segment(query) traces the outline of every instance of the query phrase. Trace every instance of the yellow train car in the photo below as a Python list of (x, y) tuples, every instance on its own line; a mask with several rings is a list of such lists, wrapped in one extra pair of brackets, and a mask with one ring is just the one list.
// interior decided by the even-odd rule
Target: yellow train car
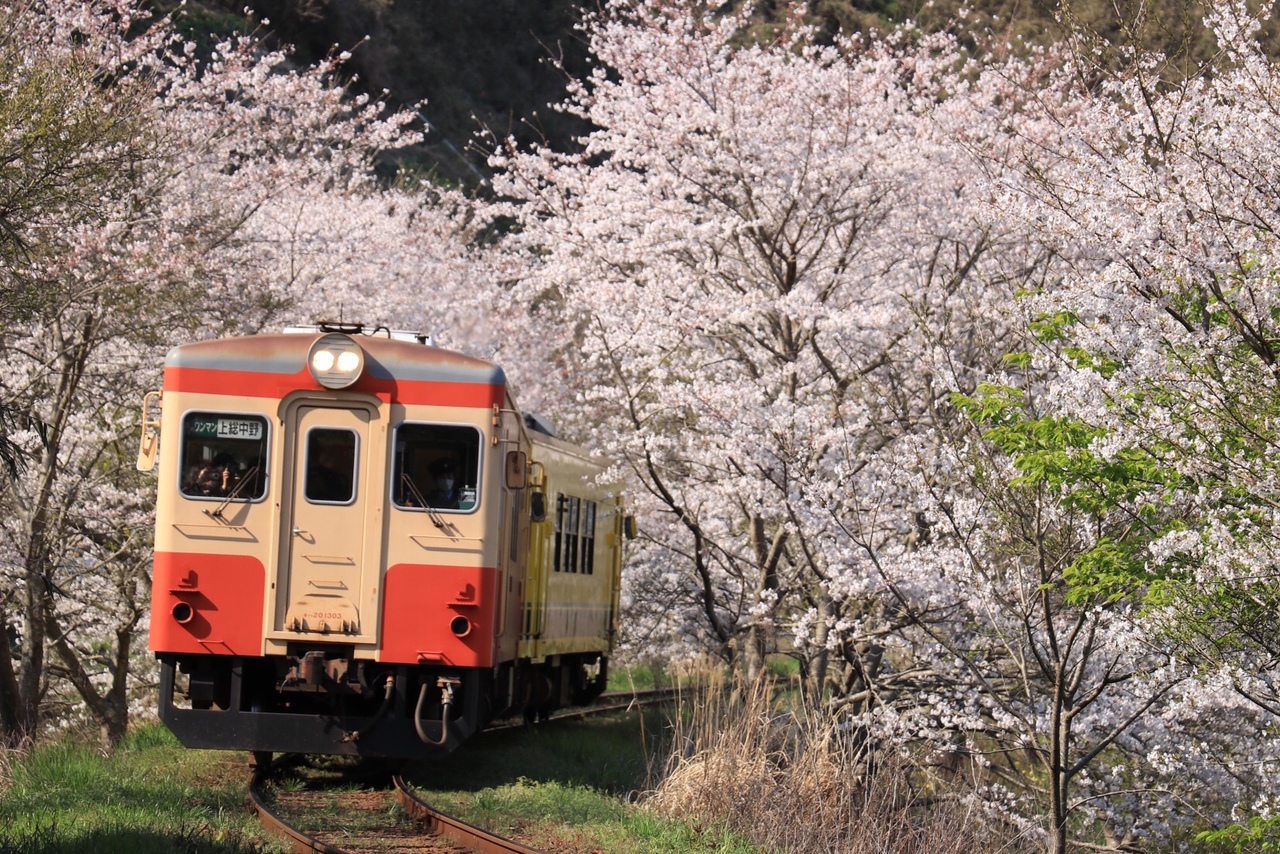
[[(626, 522), (615, 490), (598, 482), (606, 462), (585, 454), (580, 448), (540, 432), (531, 432), (531, 461), (536, 485), (535, 508), (528, 559), (525, 621), (518, 657), (541, 665), (554, 681), (540, 685), (554, 706), (588, 703), (603, 690), (607, 677), (607, 656), (597, 656), (601, 637), (613, 642), (617, 626), (622, 553), (621, 542)], [(557, 666), (564, 660), (575, 660), (588, 670), (592, 678), (584, 682), (569, 677), (578, 670)], [(533, 698), (532, 708), (542, 709), (543, 695)]]
[(588, 702), (603, 689), (616, 635), (624, 517), (618, 489), (598, 482), (605, 465), (576, 447), (526, 426), (541, 422), (518, 411), (498, 365), (430, 346), (421, 336), (345, 325), (324, 325), (295, 332), (189, 343), (172, 350), (166, 359), (158, 419), (147, 416), (156, 402), (146, 403), (140, 468), (151, 469), (159, 454), (150, 646), (161, 664), (160, 716), (184, 744), (193, 747), (417, 758), (449, 751), (496, 716), (543, 714), (562, 705)]

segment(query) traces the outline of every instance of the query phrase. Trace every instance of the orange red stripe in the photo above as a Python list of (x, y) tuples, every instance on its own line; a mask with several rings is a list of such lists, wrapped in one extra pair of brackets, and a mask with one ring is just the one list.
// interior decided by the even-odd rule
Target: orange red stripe
[[(168, 391), (277, 399), (295, 391), (326, 391), (305, 368), (293, 374), (170, 367), (164, 370), (164, 389)], [(394, 403), (473, 408), (487, 408), (504, 403), (505, 386), (497, 384), (408, 380), (377, 377), (367, 374), (346, 390), (373, 395)]]
[[(261, 561), (252, 556), (191, 553), (157, 552), (154, 557), (149, 649), (154, 652), (187, 653), (214, 653), (257, 657), (262, 654), (263, 634), (262, 615), (266, 583), (266, 571)], [(186, 622), (180, 622), (175, 615), (175, 607), (181, 605)]]
[[(383, 613), (380, 661), (415, 664), (440, 664), (457, 667), (492, 667), (495, 663), (493, 610), (495, 606), (494, 597), (502, 582), (497, 569), (413, 564), (397, 564), (388, 568), (385, 576), (382, 604)], [(456, 636), (452, 628), (455, 618), (465, 618), (467, 630), (463, 637)]]

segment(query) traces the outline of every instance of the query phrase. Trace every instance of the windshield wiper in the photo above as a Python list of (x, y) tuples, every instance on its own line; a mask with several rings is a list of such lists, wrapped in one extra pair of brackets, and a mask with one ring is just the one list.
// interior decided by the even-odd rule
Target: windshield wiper
[(402, 472), (401, 477), (402, 480), (420, 506), (424, 508), (433, 524), (440, 530), (445, 530), (446, 526), (443, 518), (425, 499), (407, 472)]
[(259, 467), (255, 465), (245, 474), (228, 494), (216, 509), (211, 512), (205, 511), (211, 516), (219, 519), (223, 519), (222, 513), (232, 500), (236, 498), (239, 494), (250, 481), (256, 477)]

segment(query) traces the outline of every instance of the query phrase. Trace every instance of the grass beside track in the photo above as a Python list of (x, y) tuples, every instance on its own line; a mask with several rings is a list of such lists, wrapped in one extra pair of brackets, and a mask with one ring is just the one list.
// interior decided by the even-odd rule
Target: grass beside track
[[(29, 753), (0, 755), (0, 854), (86, 854), (92, 852), (223, 854), (277, 854), (287, 847), (263, 831), (247, 805), (248, 756), (239, 752), (186, 750), (159, 724), (141, 725), (112, 755), (70, 740), (43, 744)], [(413, 763), (404, 769), (407, 778), (435, 806), (487, 830), (556, 852), (643, 854), (714, 851), (720, 854), (748, 854), (756, 850), (719, 832), (661, 818), (630, 802), (646, 786), (647, 757), (655, 752), (654, 736), (665, 728), (659, 715), (651, 715), (643, 730), (636, 714), (480, 735), (441, 763)]]
[(716, 852), (720, 854), (749, 854), (758, 850), (729, 834), (698, 824), (669, 820), (631, 803), (654, 784), (648, 778), (649, 760), (656, 750), (665, 757), (666, 712), (659, 710), (646, 715), (618, 714), (562, 723), (548, 722), (527, 730), (507, 730), (483, 734), (462, 750), (435, 764), (415, 763), (406, 768), (405, 777), (433, 806), (484, 829), (557, 854), (604, 852), (623, 854), (663, 854), (667, 852)]
[(118, 852), (137, 854), (273, 852), (284, 850), (264, 839), (256, 820), (245, 807), (246, 775), (244, 754), (187, 750), (164, 728), (153, 724), (137, 728), (110, 757), (93, 747), (71, 740), (44, 743), (25, 755), (9, 754), (0, 771), (0, 852), (7, 854)]

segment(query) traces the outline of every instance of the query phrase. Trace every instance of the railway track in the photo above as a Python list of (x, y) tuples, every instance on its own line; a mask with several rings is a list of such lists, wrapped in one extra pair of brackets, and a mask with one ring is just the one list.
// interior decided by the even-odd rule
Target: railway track
[(377, 839), (362, 843), (347, 843), (344, 848), (325, 840), (319, 831), (304, 831), (279, 814), (274, 807), (273, 800), (264, 794), (265, 771), (258, 771), (250, 785), (250, 799), (264, 826), (270, 832), (287, 840), (295, 852), (316, 852), (320, 854), (355, 854), (360, 851), (454, 851), (463, 850), (480, 854), (543, 854), (539, 850), (485, 831), (442, 812), (429, 805), (398, 775), (393, 778), (394, 797), (404, 811), (418, 825), (417, 833), (405, 834), (402, 828), (383, 828)]
[[(266, 792), (272, 772), (298, 764), (302, 757), (283, 756), (274, 764), (258, 761), (249, 786), (250, 800), (264, 827), (270, 832), (287, 840), (295, 852), (317, 852), (321, 854), (360, 854), (364, 852), (472, 852), (476, 854), (543, 854), (539, 850), (488, 832), (435, 809), (423, 800), (399, 774), (391, 776), (391, 792), (348, 791), (346, 797), (360, 801), (368, 814), (383, 816), (383, 824), (376, 827), (350, 828), (304, 829), (282, 815), (291, 807), (298, 808), (318, 791)], [(548, 722), (561, 722), (667, 702), (676, 694), (672, 688), (602, 696), (598, 705), (553, 716)], [(392, 818), (387, 805), (392, 798), (413, 824), (408, 827)], [(512, 729), (521, 724), (504, 724), (492, 729)], [(360, 802), (347, 808), (361, 809)]]
[[(676, 698), (680, 689), (672, 688), (663, 688), (629, 692), (615, 692), (602, 694), (592, 706), (555, 713), (543, 722), (561, 722), (584, 719), (592, 716), (617, 712), (625, 712), (630, 710), (668, 702)], [(508, 721), (488, 726), (477, 735), (482, 736), (486, 733), (520, 728), (528, 724), (523, 721)]]

